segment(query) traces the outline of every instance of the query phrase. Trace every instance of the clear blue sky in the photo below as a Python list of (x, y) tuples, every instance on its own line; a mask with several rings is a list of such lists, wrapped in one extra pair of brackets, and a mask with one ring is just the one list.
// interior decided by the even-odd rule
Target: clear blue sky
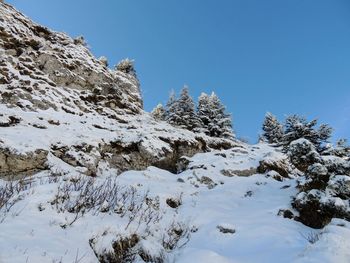
[(335, 137), (350, 137), (350, 0), (170, 0), (109, 0), (102, 1), (80, 0), (62, 0), (58, 1), (38, 0), (8, 0), (8, 2), (36, 21), (58, 31), (63, 31), (72, 36), (84, 35), (96, 56), (107, 56), (111, 65), (126, 57), (135, 59), (137, 72), (141, 81), (146, 110), (150, 110), (159, 102), (165, 103), (171, 89), (180, 90), (184, 84), (188, 84), (193, 96), (197, 98), (201, 91), (208, 92), (215, 91), (233, 114), (234, 126), (238, 136), (247, 137), (253, 142), (256, 140), (265, 112), (270, 111), (282, 119), (286, 114), (297, 113), (331, 124), (336, 130)]

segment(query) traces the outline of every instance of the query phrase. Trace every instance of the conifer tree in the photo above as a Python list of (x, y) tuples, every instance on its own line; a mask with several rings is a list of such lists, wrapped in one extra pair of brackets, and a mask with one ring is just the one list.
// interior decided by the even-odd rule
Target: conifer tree
[(325, 124), (321, 124), (318, 129), (316, 128), (317, 124), (317, 120), (315, 119), (308, 122), (305, 118), (297, 115), (291, 115), (286, 118), (285, 125), (285, 133), (283, 137), (283, 145), (289, 145), (293, 141), (302, 138), (309, 140), (316, 148), (319, 152), (322, 151), (322, 144), (327, 143), (332, 134), (332, 129), (329, 125)]
[(200, 129), (200, 122), (197, 115), (195, 111), (195, 106), (194, 102), (192, 98), (189, 94), (189, 90), (187, 86), (184, 86), (182, 90), (181, 91), (179, 99), (177, 100), (176, 109), (177, 115), (180, 117), (177, 122), (176, 125), (186, 129), (196, 131), (199, 127)]
[(167, 104), (166, 103), (165, 119), (169, 124), (173, 125), (177, 125), (180, 121), (181, 117), (177, 114), (179, 114), (178, 105), (178, 100), (176, 99), (176, 95), (174, 91), (171, 91)]
[(331, 138), (333, 130), (328, 124), (321, 124), (319, 127), (318, 132), (317, 130), (318, 136), (318, 143), (319, 145), (325, 143), (329, 142), (330, 137)]
[(122, 60), (115, 66), (116, 71), (117, 70), (123, 72), (127, 74), (129, 74), (137, 78), (136, 70), (135, 69), (134, 64), (134, 60), (132, 60), (127, 58)]
[(347, 139), (342, 138), (337, 141), (335, 146), (333, 150), (334, 151), (330, 153), (334, 155), (335, 155), (339, 157), (346, 158), (350, 157), (350, 145), (349, 147)]
[(282, 140), (284, 132), (283, 130), (283, 126), (277, 119), (274, 115), (269, 112), (267, 113), (266, 113), (264, 122), (262, 128), (264, 132), (262, 136), (267, 142), (272, 144), (276, 143), (280, 143)]
[(217, 137), (230, 139), (234, 138), (234, 136), (232, 128), (232, 123), (230, 114), (228, 114), (227, 115), (225, 106), (223, 105), (217, 95), (213, 92), (210, 96), (209, 101), (210, 99), (210, 121), (208, 125), (209, 135), (213, 137)]
[(208, 94), (202, 92), (198, 99), (197, 114), (198, 117), (200, 121), (200, 127), (199, 131), (204, 133), (208, 135), (210, 135), (208, 127), (211, 120), (211, 119), (210, 98)]

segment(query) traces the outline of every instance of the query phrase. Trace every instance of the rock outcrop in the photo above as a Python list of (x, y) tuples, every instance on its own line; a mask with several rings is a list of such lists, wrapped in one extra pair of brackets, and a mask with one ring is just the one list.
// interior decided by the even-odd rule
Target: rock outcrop
[(31, 152), (24, 154), (19, 154), (8, 149), (4, 149), (0, 148), (0, 176), (6, 176), (9, 178), (14, 175), (19, 175), (22, 173), (31, 174), (41, 170), (47, 169), (47, 157), (48, 153), (46, 150), (38, 149), (33, 152)]
[[(25, 110), (47, 109), (52, 108), (56, 110), (63, 107), (72, 112), (91, 110), (91, 105), (122, 109), (131, 113), (140, 113), (142, 109), (142, 101), (138, 81), (133, 75), (117, 70), (109, 70), (104, 62), (93, 57), (82, 38), (73, 39), (63, 33), (54, 32), (43, 26), (36, 24), (9, 5), (2, 3), (0, 7), (0, 68), (1, 102), (10, 106), (18, 106)], [(64, 105), (57, 105), (57, 99)]]
[[(112, 169), (116, 169), (118, 173), (131, 169), (141, 170), (153, 165), (174, 172), (178, 171), (178, 161), (183, 156), (189, 156), (214, 149), (227, 149), (235, 145), (234, 141), (207, 137), (203, 134), (197, 134), (181, 129), (175, 128), (164, 122), (155, 120), (151, 115), (143, 111), (143, 103), (140, 91), (140, 85), (135, 72), (119, 65), (115, 70), (109, 69), (105, 58), (97, 59), (91, 54), (82, 37), (73, 39), (63, 33), (55, 32), (35, 23), (7, 4), (0, 3), (0, 127), (1, 131), (0, 176), (15, 175), (45, 169), (52, 169), (57, 173), (57, 162), (62, 161), (80, 173), (92, 176), (98, 175), (99, 167), (106, 164)], [(132, 61), (126, 60), (129, 68)]]

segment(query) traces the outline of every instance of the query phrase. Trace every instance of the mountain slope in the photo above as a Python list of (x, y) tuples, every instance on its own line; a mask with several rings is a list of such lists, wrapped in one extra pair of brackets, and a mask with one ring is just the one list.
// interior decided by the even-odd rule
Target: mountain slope
[(96, 174), (100, 162), (106, 162), (112, 167), (122, 171), (130, 169), (143, 169), (150, 165), (176, 170), (176, 162), (182, 156), (210, 150), (210, 148), (227, 148), (236, 144), (230, 140), (217, 139), (175, 128), (163, 122), (159, 124), (143, 111), (139, 83), (135, 76), (119, 70), (109, 70), (103, 62), (95, 59), (81, 41), (74, 40), (64, 34), (55, 32), (36, 24), (8, 5), (0, 4), (0, 50), (1, 54), (0, 69), (0, 124), (1, 128), (0, 147), (0, 174), (15, 175), (51, 168), (49, 164), (52, 158), (59, 158), (90, 175)]
[[(199, 154), (190, 159), (189, 169), (179, 174), (173, 174), (152, 166), (144, 171), (128, 171), (117, 177), (112, 173), (105, 172), (95, 179), (74, 175), (74, 170), (64, 175), (54, 175), (44, 171), (25, 181), (26, 188), (14, 197), (21, 196), (20, 200), (11, 199), (10, 210), (4, 214), (1, 225), (1, 248), (0, 259), (4, 262), (73, 262), (78, 258), (81, 262), (97, 262), (95, 254), (100, 257), (101, 262), (120, 262), (101, 259), (111, 251), (115, 251), (116, 246), (111, 246), (124, 238), (134, 245), (130, 248), (124, 244), (124, 249), (135, 262), (142, 262), (147, 258), (153, 262), (273, 262), (277, 257), (279, 262), (347, 262), (350, 256), (349, 250), (350, 226), (346, 221), (335, 219), (324, 230), (313, 230), (298, 222), (283, 217), (280, 211), (290, 209), (291, 198), (297, 194), (295, 179), (274, 180), (273, 173), (265, 175), (257, 174), (247, 177), (234, 175), (226, 176), (228, 168), (232, 171), (242, 171), (257, 167), (264, 156), (274, 155), (274, 149), (263, 144), (236, 149)], [(101, 204), (97, 201), (102, 197), (94, 191), (88, 190), (90, 182), (95, 187), (102, 185), (106, 192), (113, 196), (119, 191), (118, 198), (107, 197)], [(130, 240), (134, 234), (138, 237), (135, 245)], [(124, 193), (128, 198), (122, 199)]]
[[(142, 109), (143, 105), (138, 77), (122, 70), (110, 70), (104, 60), (94, 58), (81, 38), (73, 39), (62, 33), (54, 32), (33, 22), (9, 5), (0, 2), (0, 262), (73, 262), (78, 263), (109, 262), (350, 262), (350, 224), (346, 220), (334, 219), (323, 229), (315, 230), (298, 222), (298, 213), (291, 204), (305, 175), (290, 162), (289, 157), (278, 148), (262, 143), (250, 145), (238, 141), (215, 138), (174, 127), (162, 121), (158, 121)], [(332, 157), (327, 157), (332, 165)]]

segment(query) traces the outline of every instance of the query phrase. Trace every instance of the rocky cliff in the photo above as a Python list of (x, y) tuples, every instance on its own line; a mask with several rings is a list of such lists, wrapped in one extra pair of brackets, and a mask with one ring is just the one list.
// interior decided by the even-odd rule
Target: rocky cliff
[(119, 172), (132, 169), (144, 169), (150, 165), (154, 165), (175, 172), (178, 166), (178, 161), (181, 156), (189, 156), (212, 149), (229, 148), (237, 144), (231, 141), (211, 138), (201, 134), (195, 134), (185, 130), (175, 128), (163, 122), (157, 122), (143, 110), (143, 102), (141, 97), (139, 81), (135, 75), (118, 69), (112, 70), (108, 68), (104, 59), (97, 60), (86, 46), (82, 37), (73, 39), (63, 33), (54, 32), (33, 22), (9, 5), (0, 3), (0, 154), (0, 174), (8, 176), (24, 174), (46, 169), (52, 169), (52, 161), (58, 158), (68, 165), (75, 167), (78, 173), (96, 176), (101, 165), (108, 165)]

